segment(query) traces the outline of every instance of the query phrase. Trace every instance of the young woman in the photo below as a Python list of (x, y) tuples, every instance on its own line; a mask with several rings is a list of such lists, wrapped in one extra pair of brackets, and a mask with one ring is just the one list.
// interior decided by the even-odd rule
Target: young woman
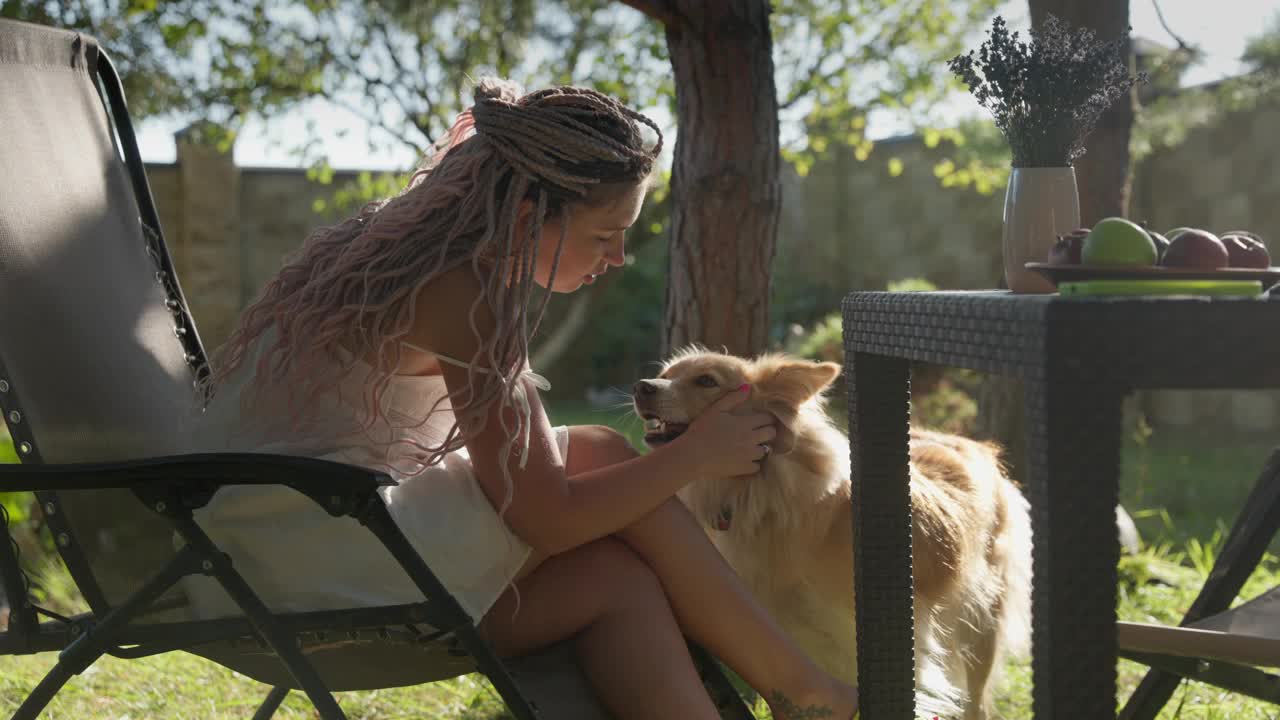
[[(690, 481), (752, 474), (775, 434), (769, 415), (734, 413), (751, 388), (732, 393), (672, 443), (640, 457), (620, 435), (602, 426), (551, 427), (538, 396), (547, 384), (527, 366), (528, 344), (546, 305), (533, 288), (570, 293), (624, 262), (625, 230), (636, 221), (662, 140), (653, 122), (597, 91), (565, 86), (522, 95), (502, 81), (482, 80), (473, 102), (399, 195), (367, 206), (345, 222), (315, 232), (248, 309), (218, 355), (202, 431), (223, 448), (296, 454), (342, 460), (392, 472), (400, 484), (383, 492), (394, 519), (502, 656), (515, 656), (572, 637), (584, 668), (606, 704), (620, 718), (714, 718), (718, 716), (699, 680), (683, 639), (690, 636), (728, 664), (768, 700), (776, 718), (849, 718), (856, 709), (856, 692), (821, 672), (759, 607), (673, 494)], [(287, 488), (234, 488), (220, 492), (198, 517), (274, 609), (297, 610), (416, 601), (417, 590), (366, 531), (336, 529), (332, 520)], [(199, 599), (208, 615), (220, 612), (216, 592)], [(646, 126), (658, 139), (645, 143)]]

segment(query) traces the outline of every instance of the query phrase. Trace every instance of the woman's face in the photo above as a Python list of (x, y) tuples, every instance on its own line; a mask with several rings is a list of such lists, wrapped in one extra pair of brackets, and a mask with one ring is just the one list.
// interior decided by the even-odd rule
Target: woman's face
[(634, 224), (640, 212), (645, 194), (644, 186), (638, 185), (611, 202), (599, 207), (576, 205), (570, 207), (564, 243), (553, 286), (548, 285), (557, 245), (560, 239), (564, 216), (548, 218), (542, 229), (534, 278), (538, 284), (554, 292), (570, 293), (591, 282), (610, 268), (623, 265), (625, 257), (625, 231)]

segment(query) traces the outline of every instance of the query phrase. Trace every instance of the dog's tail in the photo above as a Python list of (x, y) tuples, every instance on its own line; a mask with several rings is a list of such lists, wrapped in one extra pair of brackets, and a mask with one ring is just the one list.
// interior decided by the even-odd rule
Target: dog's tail
[(1008, 533), (1002, 538), (1007, 545), (1003, 548), (1005, 557), (1004, 576), (1005, 591), (1001, 611), (1000, 634), (1000, 645), (1015, 656), (1024, 656), (1030, 651), (1032, 560), (1031, 552), (1032, 542), (1029, 503), (1018, 488), (1012, 483), (1001, 483), (1007, 510)]

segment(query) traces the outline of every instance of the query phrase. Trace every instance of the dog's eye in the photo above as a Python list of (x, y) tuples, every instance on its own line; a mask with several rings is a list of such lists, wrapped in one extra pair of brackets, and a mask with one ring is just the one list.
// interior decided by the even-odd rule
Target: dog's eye
[(704, 374), (697, 376), (694, 380), (694, 384), (700, 387), (707, 388), (713, 388), (718, 386), (718, 384), (712, 376)]

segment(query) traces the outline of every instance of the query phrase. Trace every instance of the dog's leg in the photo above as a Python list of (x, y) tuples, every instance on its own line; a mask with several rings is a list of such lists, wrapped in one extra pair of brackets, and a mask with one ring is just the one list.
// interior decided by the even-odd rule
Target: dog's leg
[(998, 654), (998, 633), (995, 628), (991, 628), (986, 632), (974, 633), (964, 658), (966, 676), (967, 696), (964, 716), (965, 720), (986, 720), (989, 714), (991, 697), (989, 685)]
[(915, 606), (915, 643), (917, 692), (916, 697), (917, 712), (951, 718), (961, 714), (963, 695), (957, 685), (959, 679), (951, 677), (956, 666), (956, 658), (951, 647), (953, 636), (938, 625), (936, 614), (939, 609), (917, 594)]

